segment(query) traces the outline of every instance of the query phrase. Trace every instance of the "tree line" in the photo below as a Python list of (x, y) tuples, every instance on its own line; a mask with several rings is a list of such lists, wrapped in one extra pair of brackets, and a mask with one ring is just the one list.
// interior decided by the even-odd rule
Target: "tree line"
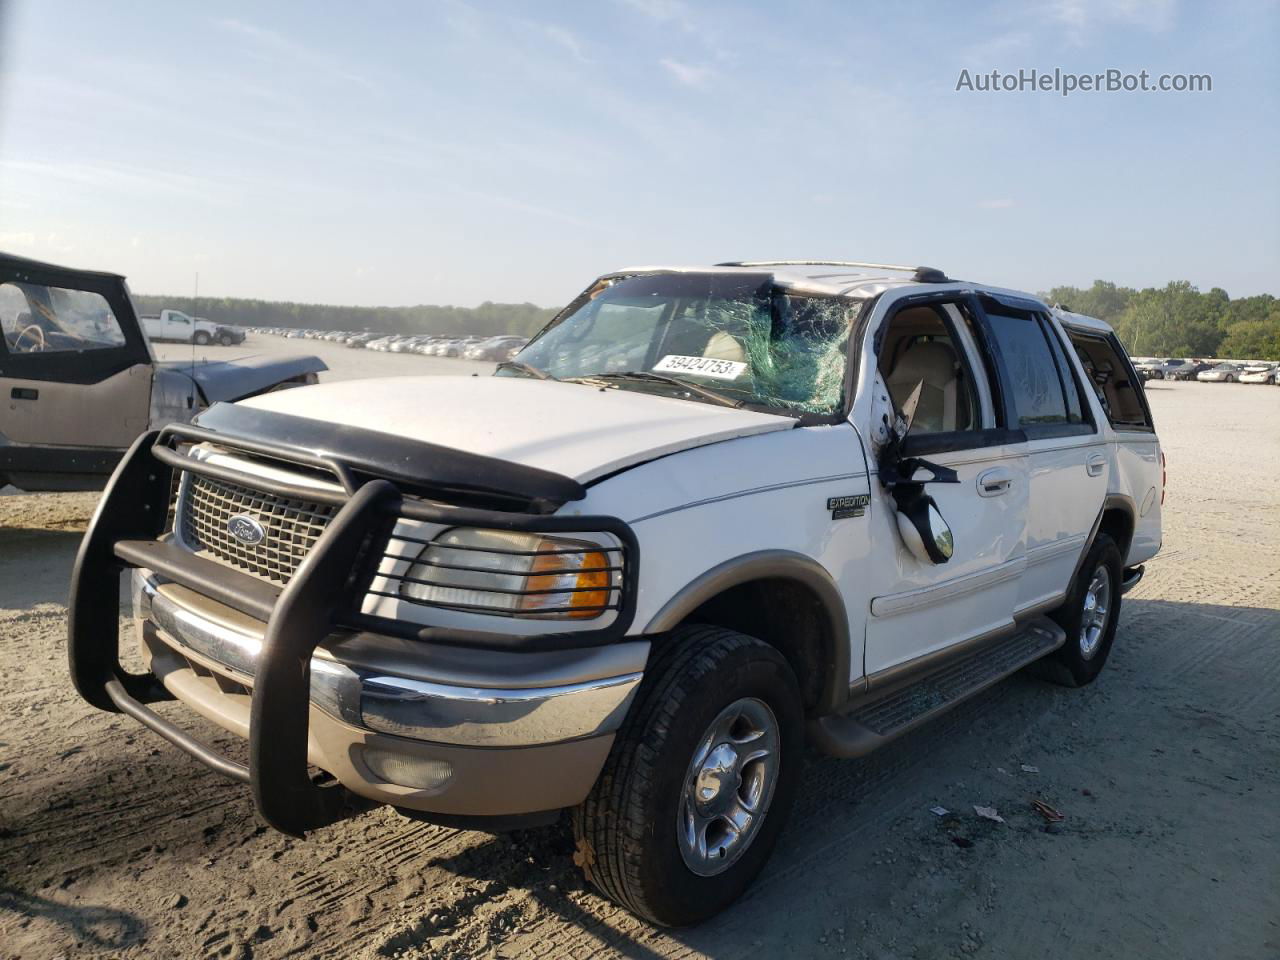
[[(1161, 288), (1136, 289), (1097, 279), (1090, 288), (1060, 286), (1040, 295), (1046, 302), (1108, 321), (1134, 356), (1216, 357), (1280, 360), (1280, 300), (1269, 294), (1233, 299), (1217, 286), (1204, 294), (1187, 281), (1174, 281)], [(492, 335), (510, 333), (528, 336), (542, 328), (560, 309), (527, 304), (485, 302), (476, 307), (422, 305), (403, 307), (352, 307), (234, 298), (199, 298), (150, 295), (134, 295), (141, 313), (153, 313), (167, 307), (227, 324), (417, 334)]]
[(509, 333), (529, 336), (539, 330), (558, 312), (558, 308), (543, 308), (527, 302), (518, 304), (485, 302), (476, 307), (423, 305), (402, 307), (356, 307), (269, 301), (242, 298), (147, 295), (135, 294), (133, 298), (140, 314), (149, 314), (167, 308), (206, 318), (213, 322), (242, 326), (262, 326), (353, 331), (367, 330), (395, 334), (495, 335)]
[(1039, 295), (1049, 303), (1107, 321), (1133, 356), (1257, 359), (1280, 360), (1280, 300), (1269, 294), (1231, 299), (1225, 290), (1216, 287), (1204, 294), (1187, 281), (1172, 282), (1163, 287), (1138, 290), (1098, 280), (1089, 288), (1057, 287)]

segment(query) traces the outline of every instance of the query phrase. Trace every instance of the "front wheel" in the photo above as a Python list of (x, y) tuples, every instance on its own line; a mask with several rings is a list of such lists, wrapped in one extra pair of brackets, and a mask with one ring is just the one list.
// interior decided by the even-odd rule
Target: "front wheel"
[(233, 345), (234, 341), (230, 335), (226, 334), (221, 334), (219, 337), (219, 344), (226, 347)]
[(776, 649), (743, 634), (710, 626), (677, 627), (651, 664), (595, 787), (572, 817), (580, 862), (590, 881), (606, 896), (636, 914), (661, 925), (684, 925), (701, 921), (723, 910), (745, 890), (766, 863), (789, 813), (800, 774), (803, 745), (803, 712), (798, 685), (790, 666)]
[(210, 344), (210, 338), (207, 332), (199, 331), (193, 335), (193, 342), (195, 345), (204, 346)]
[(1117, 627), (1121, 603), (1122, 559), (1116, 543), (1106, 534), (1099, 533), (1088, 551), (1065, 603), (1049, 615), (1067, 632), (1066, 643), (1051, 657), (1055, 669), (1049, 678), (1068, 686), (1083, 686), (1093, 681), (1100, 673), (1110, 653)]

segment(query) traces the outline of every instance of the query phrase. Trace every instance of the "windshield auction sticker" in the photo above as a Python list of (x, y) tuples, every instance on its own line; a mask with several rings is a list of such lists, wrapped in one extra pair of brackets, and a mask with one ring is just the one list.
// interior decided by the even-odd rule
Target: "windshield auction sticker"
[(747, 363), (703, 357), (698, 357), (679, 355), (667, 355), (652, 368), (655, 372), (684, 373), (724, 380), (736, 380), (746, 369)]

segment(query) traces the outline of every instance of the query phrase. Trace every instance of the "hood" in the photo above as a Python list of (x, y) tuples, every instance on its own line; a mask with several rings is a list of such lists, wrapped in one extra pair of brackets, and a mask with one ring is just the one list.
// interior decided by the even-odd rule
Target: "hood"
[(155, 364), (160, 368), (180, 373), (194, 380), (207, 404), (222, 401), (232, 401), (258, 393), (284, 381), (310, 373), (317, 373), (328, 369), (325, 363), (316, 356), (281, 357), (276, 354), (243, 356), (227, 361), (166, 361)]
[(633, 391), (515, 377), (425, 376), (335, 382), (259, 396), (240, 403), (244, 406), (396, 435), (554, 472), (583, 483), (656, 457), (728, 439), (793, 428), (792, 418), (645, 394)]

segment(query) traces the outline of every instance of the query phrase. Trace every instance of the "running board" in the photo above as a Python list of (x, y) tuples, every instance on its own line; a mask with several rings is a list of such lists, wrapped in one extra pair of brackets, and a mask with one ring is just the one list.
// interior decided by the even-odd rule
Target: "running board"
[(819, 718), (810, 726), (810, 733), (819, 749), (828, 754), (839, 757), (859, 757), (867, 754), (1059, 648), (1066, 641), (1066, 634), (1058, 624), (1046, 617), (1037, 617), (1009, 636), (948, 664), (905, 686), (856, 705), (847, 713)]

